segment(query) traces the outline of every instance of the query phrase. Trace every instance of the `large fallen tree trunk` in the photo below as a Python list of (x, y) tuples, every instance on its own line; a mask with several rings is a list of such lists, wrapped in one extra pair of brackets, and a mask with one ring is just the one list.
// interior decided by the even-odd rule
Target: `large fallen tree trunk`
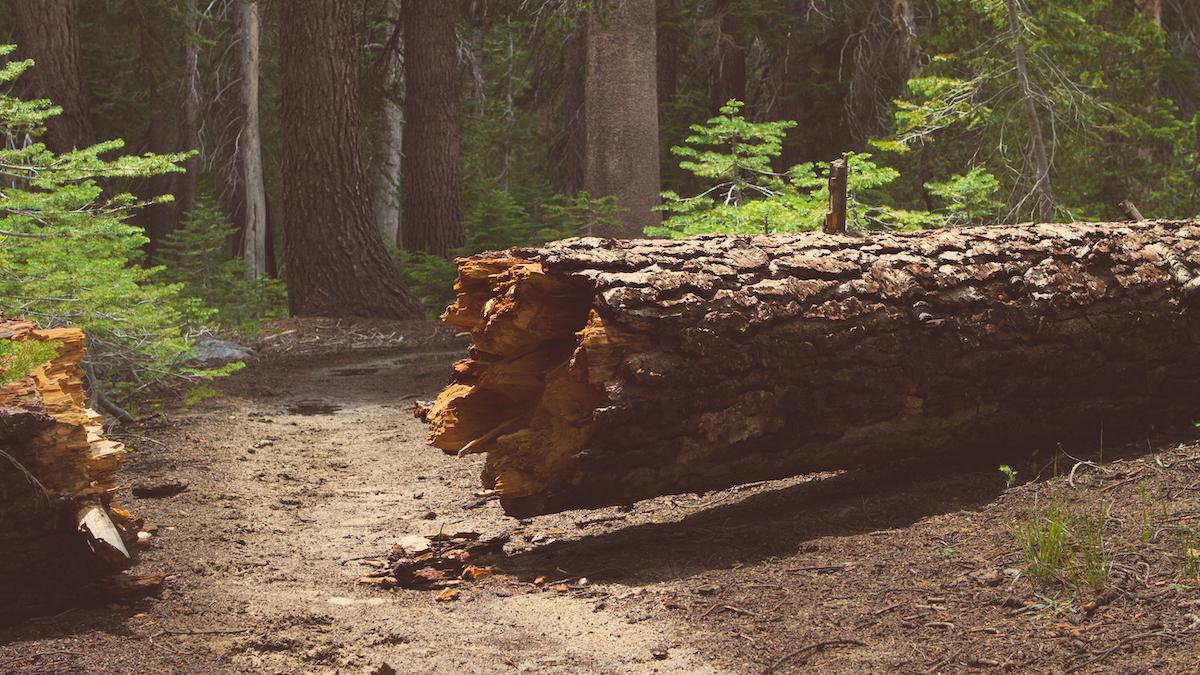
[(124, 565), (131, 559), (125, 538), (135, 536), (129, 516), (114, 508), (111, 500), (117, 490), (112, 478), (125, 451), (121, 444), (104, 438), (99, 415), (87, 408), (80, 367), (84, 354), (84, 334), (73, 328), (38, 330), (32, 322), (0, 318), (0, 340), (50, 343), (53, 356), (27, 376), (0, 387), (0, 621), (38, 612), (42, 608), (59, 607), (83, 588), (100, 588), (95, 579)]
[(900, 234), (826, 234), (621, 241), (581, 239), (459, 260), (458, 298), (442, 318), (474, 336), (469, 358), (455, 364), (453, 379), (431, 409), (429, 443), (450, 452), (488, 452), (483, 484), (498, 491), (506, 511), (519, 515), (621, 503), (661, 494), (724, 488), (739, 483), (920, 456), (966, 455), (1004, 448), (1017, 454), (1041, 444), (1144, 428), (1149, 423), (1197, 414), (1200, 394), (1200, 332), (1193, 303), (1200, 299), (1200, 223), (1159, 221), (1130, 224), (1049, 224), (942, 230)]

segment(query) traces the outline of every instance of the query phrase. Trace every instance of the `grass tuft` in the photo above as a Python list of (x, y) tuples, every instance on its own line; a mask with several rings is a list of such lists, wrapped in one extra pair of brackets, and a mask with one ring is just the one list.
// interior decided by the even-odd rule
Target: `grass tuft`
[(1071, 557), (1068, 523), (1064, 508), (1057, 500), (1052, 500), (1045, 514), (1036, 509), (1018, 526), (1016, 534), (1024, 557), (1028, 574), (1035, 580), (1044, 581), (1061, 577)]
[(1106, 520), (1105, 503), (1101, 501), (1099, 511), (1095, 517), (1084, 515), (1077, 520), (1076, 529), (1079, 535), (1079, 541), (1082, 557), (1082, 575), (1084, 580), (1094, 588), (1102, 588), (1107, 584), (1112, 563), (1104, 538), (1104, 528)]

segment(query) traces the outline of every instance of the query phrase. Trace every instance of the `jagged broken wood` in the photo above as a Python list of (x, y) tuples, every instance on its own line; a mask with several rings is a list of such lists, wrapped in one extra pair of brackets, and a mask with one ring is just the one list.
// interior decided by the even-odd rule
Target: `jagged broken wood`
[[(100, 415), (87, 408), (81, 368), (86, 344), (83, 332), (72, 328), (39, 330), (32, 322), (0, 318), (0, 339), (56, 343), (55, 356), (28, 376), (0, 387), (0, 607), (0, 620), (36, 613), (42, 608), (59, 606), (81, 584), (101, 584), (100, 577), (129, 563), (130, 555), (125, 538), (134, 536), (132, 518), (111, 502), (117, 490), (113, 477), (125, 452), (123, 445), (104, 437)], [(61, 591), (48, 592), (44, 585)]]
[(846, 232), (846, 227), (848, 196), (848, 160), (843, 157), (830, 162), (828, 182), (829, 206), (826, 212), (822, 230), (828, 234), (837, 234)]
[(1200, 302), (1200, 223), (1157, 221), (1119, 224), (1035, 224), (904, 233), (786, 235), (626, 241), (575, 238), (541, 248), (480, 255), (458, 260), (457, 298), (442, 318), (474, 336), (468, 358), (455, 364), (451, 381), (429, 411), (429, 443), (448, 452), (488, 452), (482, 481), (514, 516), (623, 503), (660, 494), (717, 489), (752, 481), (896, 460), (1005, 450), (1020, 454), (1040, 445), (1143, 429), (1149, 423), (1194, 416), (1200, 396), (1200, 335), (1195, 308)]

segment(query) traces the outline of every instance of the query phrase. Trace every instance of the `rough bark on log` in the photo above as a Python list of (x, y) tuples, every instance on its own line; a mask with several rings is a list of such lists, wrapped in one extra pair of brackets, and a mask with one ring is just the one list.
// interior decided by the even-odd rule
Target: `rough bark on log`
[(0, 387), (0, 516), (0, 617), (34, 613), (32, 607), (15, 605), (17, 599), (35, 596), (30, 589), (47, 582), (60, 588), (66, 582), (91, 580), (129, 562), (129, 553), (122, 535), (131, 536), (131, 519), (111, 503), (117, 490), (113, 478), (125, 450), (121, 444), (104, 438), (100, 416), (87, 408), (80, 366), (84, 356), (85, 338), (81, 330), (71, 328), (38, 330), (32, 322), (0, 318), (0, 339), (57, 342), (57, 355), (28, 376)]
[(459, 260), (458, 297), (442, 319), (473, 334), (470, 357), (455, 364), (452, 381), (431, 408), (429, 443), (448, 452), (488, 452), (483, 485), (499, 491), (504, 508), (515, 516), (622, 503), (656, 495), (722, 488), (745, 482), (921, 456), (967, 455), (1000, 449), (1020, 453), (1044, 444), (1143, 429), (1146, 424), (1195, 414), (1200, 382), (1200, 333), (1193, 304), (1200, 300), (1200, 222), (1152, 221), (1120, 224), (1042, 224), (900, 233), (787, 235), (627, 241), (579, 239)]

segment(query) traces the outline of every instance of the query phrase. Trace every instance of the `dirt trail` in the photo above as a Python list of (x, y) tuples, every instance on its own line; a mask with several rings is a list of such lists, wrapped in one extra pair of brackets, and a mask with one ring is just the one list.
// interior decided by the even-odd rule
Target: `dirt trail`
[[(374, 354), (292, 361), (254, 369), (221, 386), (227, 395), (171, 416), (170, 427), (139, 431), (127, 438), (134, 447), (124, 472), (127, 483), (157, 476), (187, 481), (190, 489), (170, 499), (124, 499), (129, 508), (161, 529), (139, 564), (140, 572), (161, 571), (175, 575), (168, 598), (129, 611), (76, 611), (57, 620), (36, 622), (18, 633), (61, 631), (62, 638), (39, 645), (51, 660), (27, 657), (20, 665), (95, 672), (177, 669), (184, 672), (214, 672), (235, 669), (263, 672), (367, 671), (386, 663), (401, 673), (583, 670), (597, 672), (699, 672), (706, 669), (684, 649), (671, 650), (669, 663), (655, 660), (650, 651), (663, 644), (664, 630), (652, 621), (629, 623), (622, 617), (592, 610), (595, 603), (541, 592), (526, 595), (501, 581), (466, 590), (458, 603), (434, 603), (432, 592), (375, 590), (354, 585), (365, 569), (355, 558), (384, 554), (401, 535), (472, 530), (494, 535), (516, 525), (494, 506), (464, 511), (462, 505), (478, 482), (479, 457), (456, 460), (423, 446), (423, 425), (410, 414), (413, 398), (431, 398), (446, 376), (450, 353)], [(10, 642), (5, 651), (12, 657), (19, 642)]]
[[(190, 489), (169, 499), (124, 499), (130, 509), (161, 529), (141, 555), (138, 571), (173, 574), (166, 596), (129, 606), (85, 609), (0, 630), (0, 672), (376, 672), (384, 663), (399, 673), (504, 672), (561, 673), (878, 672), (964, 672), (975, 667), (1056, 673), (1083, 664), (1085, 671), (1195, 672), (1200, 648), (1200, 588), (1174, 570), (1144, 565), (1146, 587), (1129, 591), (1092, 615), (1077, 611), (1091, 596), (1081, 591), (1048, 608), (1035, 606), (1039, 597), (1063, 597), (1022, 580), (1011, 524), (1063, 479), (1005, 490), (992, 462), (968, 468), (890, 466), (885, 473), (811, 476), (713, 493), (659, 498), (629, 508), (559, 514), (518, 522), (504, 516), (495, 503), (463, 509), (478, 486), (479, 456), (457, 459), (423, 446), (423, 425), (410, 412), (413, 398), (432, 399), (457, 351), (418, 353), (395, 350), (297, 358), (253, 367), (221, 384), (224, 396), (169, 415), (163, 425), (136, 429), (124, 437), (134, 448), (121, 478), (124, 485), (157, 477), (187, 481)], [(433, 591), (381, 590), (355, 584), (369, 562), (405, 535), (441, 531), (513, 532), (509, 555), (495, 564), (495, 578), (464, 586), (457, 602), (435, 602)], [(1115, 510), (1123, 499), (1134, 505), (1143, 479), (1172, 496), (1168, 511), (1185, 521), (1200, 512), (1200, 451), (1188, 446), (1160, 456), (1134, 458), (1126, 468), (1080, 471), (1066, 501), (1079, 504), (1102, 494), (1120, 523), (1136, 520)], [(538, 575), (573, 580), (564, 592), (529, 583)]]

